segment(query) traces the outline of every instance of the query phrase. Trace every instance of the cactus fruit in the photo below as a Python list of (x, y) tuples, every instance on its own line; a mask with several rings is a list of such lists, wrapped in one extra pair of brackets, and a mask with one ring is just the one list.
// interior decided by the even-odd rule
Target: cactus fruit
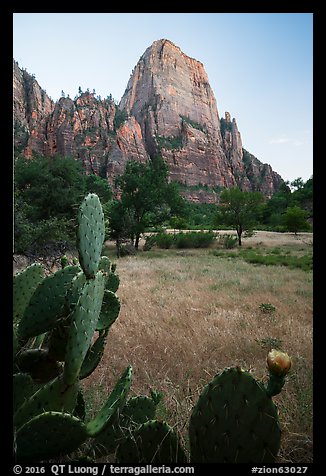
[(190, 421), (189, 430), (191, 458), (191, 462), (205, 462), (266, 463), (274, 461), (280, 446), (280, 430), (276, 408), (263, 385), (257, 382), (249, 373), (237, 368), (228, 368), (219, 374), (206, 386), (193, 410)]
[(284, 385), (285, 381), (285, 377), (291, 368), (292, 362), (290, 358), (286, 353), (274, 349), (267, 355), (267, 364), (269, 371), (269, 381), (266, 390), (269, 396), (275, 396), (280, 392)]
[(68, 413), (51, 411), (41, 413), (27, 422), (19, 428), (16, 434), (16, 454), (19, 461), (25, 461), (32, 460), (36, 461), (60, 457), (70, 453), (78, 448), (88, 437), (86, 426), (82, 421)]
[(187, 462), (185, 454), (183, 449), (180, 445), (177, 436), (171, 427), (167, 423), (156, 420), (149, 420), (138, 428), (132, 435), (127, 437), (119, 446), (117, 452), (117, 459), (119, 463), (130, 464), (143, 464), (147, 463), (154, 464), (170, 464), (174, 463), (183, 464)]
[(90, 192), (84, 199), (80, 207), (78, 219), (79, 226), (78, 228), (77, 241), (80, 264), (87, 278), (90, 278), (94, 277), (98, 270), (105, 233), (104, 217), (101, 204), (97, 195)]
[(46, 332), (55, 327), (59, 319), (64, 317), (65, 297), (68, 287), (80, 268), (76, 266), (68, 266), (63, 269), (59, 270), (52, 275), (45, 278), (38, 286), (33, 294), (23, 315), (19, 323), (18, 332), (19, 337), (24, 338), (33, 337)]

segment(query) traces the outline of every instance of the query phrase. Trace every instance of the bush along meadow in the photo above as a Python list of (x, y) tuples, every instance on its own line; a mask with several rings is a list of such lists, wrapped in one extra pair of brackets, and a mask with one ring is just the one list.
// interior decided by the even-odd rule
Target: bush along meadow
[(277, 409), (272, 398), (280, 392), (285, 382), (285, 377), (291, 366), (291, 360), (286, 353), (274, 350), (269, 353), (267, 359), (269, 378), (266, 386), (247, 372), (238, 367), (224, 369), (205, 386), (191, 414), (189, 424), (189, 447), (183, 448), (177, 433), (168, 423), (156, 418), (156, 408), (163, 395), (152, 389), (149, 396), (143, 395), (127, 398), (132, 382), (132, 366), (127, 367), (94, 419), (89, 419), (85, 413), (85, 402), (80, 383), (96, 369), (102, 358), (109, 329), (119, 316), (120, 301), (117, 295), (119, 280), (115, 265), (106, 257), (101, 255), (105, 234), (104, 217), (100, 200), (96, 194), (91, 193), (85, 197), (79, 209), (77, 239), (79, 262), (70, 266), (64, 258), (61, 262), (62, 268), (49, 276), (44, 276), (44, 270), (40, 264), (33, 264), (14, 276), (13, 359), (14, 461), (60, 461), (67, 457), (71, 460), (81, 460), (86, 457), (95, 462), (107, 455), (113, 456), (116, 463), (136, 464), (151, 463), (155, 464), (216, 462), (253, 463), (275, 462), (281, 443), (281, 431)]

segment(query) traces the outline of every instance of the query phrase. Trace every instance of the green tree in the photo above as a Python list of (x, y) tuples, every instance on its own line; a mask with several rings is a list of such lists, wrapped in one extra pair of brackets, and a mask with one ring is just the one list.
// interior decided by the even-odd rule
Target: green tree
[(98, 196), (102, 204), (106, 203), (112, 199), (112, 190), (106, 179), (93, 174), (85, 176), (85, 186), (86, 188), (85, 193), (89, 192), (90, 193), (96, 193)]
[(239, 246), (242, 246), (242, 234), (246, 231), (251, 231), (258, 220), (258, 211), (260, 206), (264, 199), (263, 195), (259, 192), (252, 192), (242, 191), (237, 187), (226, 189), (221, 193), (219, 209), (216, 218), (216, 224), (222, 224), (235, 227), (237, 233)]
[(304, 182), (302, 178), (300, 177), (298, 177), (290, 183), (291, 187), (297, 190), (304, 188)]
[(308, 223), (306, 219), (307, 216), (307, 212), (298, 206), (288, 207), (283, 217), (283, 222), (287, 230), (294, 233), (296, 235), (298, 231), (304, 231), (310, 228)]
[(297, 206), (307, 211), (308, 217), (313, 218), (313, 176), (305, 182), (299, 177), (290, 183), (286, 182), (282, 183), (279, 189), (263, 206), (263, 223), (275, 227), (283, 226), (283, 216), (287, 208)]
[(114, 128), (115, 132), (128, 118), (128, 114), (127, 111), (123, 110), (119, 110), (121, 109), (116, 105), (115, 110), (114, 124)]
[(85, 178), (81, 164), (73, 159), (68, 157), (47, 158), (40, 156), (29, 159), (20, 156), (15, 160), (14, 171), (15, 203), (14, 201), (15, 251), (25, 252), (32, 246), (36, 249), (48, 240), (61, 240), (74, 239), (74, 231), (76, 211), (85, 191)]
[(106, 233), (107, 237), (115, 241), (117, 253), (117, 257), (120, 257), (121, 245), (127, 241), (133, 235), (134, 223), (133, 217), (128, 209), (124, 207), (121, 201), (115, 200), (102, 205), (103, 207), (104, 214), (107, 218), (106, 223)]
[(168, 168), (161, 157), (155, 157), (146, 163), (142, 163), (134, 161), (128, 161), (124, 174), (117, 179), (116, 183), (120, 189), (121, 193), (121, 202), (123, 209), (128, 211), (128, 216), (131, 217), (132, 227), (130, 234), (131, 239), (134, 239), (134, 245), (137, 250), (140, 237), (147, 227), (156, 226), (162, 223), (172, 215), (181, 214), (183, 209), (185, 209), (184, 200), (180, 195), (177, 188), (174, 183), (168, 183)]
[(78, 204), (84, 195), (85, 187), (85, 178), (81, 164), (72, 158), (57, 156), (53, 158), (47, 158), (38, 156), (32, 159), (28, 159), (23, 157), (18, 158), (15, 163), (14, 177), (15, 189), (19, 191), (23, 200), (32, 207), (28, 216), (33, 220), (48, 219), (54, 216), (59, 217), (74, 218)]

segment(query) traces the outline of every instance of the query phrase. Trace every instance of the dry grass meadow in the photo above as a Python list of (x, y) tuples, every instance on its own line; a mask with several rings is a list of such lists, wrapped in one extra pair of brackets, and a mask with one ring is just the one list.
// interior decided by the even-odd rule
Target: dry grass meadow
[[(164, 401), (159, 405), (158, 416), (173, 425), (186, 445), (187, 427), (192, 407), (203, 387), (218, 372), (225, 367), (238, 366), (250, 371), (258, 379), (267, 380), (266, 355), (271, 348), (276, 347), (289, 353), (294, 363), (283, 391), (273, 399), (278, 407), (282, 430), (282, 443), (278, 461), (282, 463), (312, 463), (312, 307), (312, 272), (280, 266), (271, 266), (250, 264), (239, 258), (234, 259), (222, 253), (216, 256), (213, 249), (179, 250), (175, 249), (163, 250), (154, 249), (115, 260), (120, 278), (120, 286), (117, 293), (121, 300), (120, 316), (111, 328), (105, 353), (97, 370), (83, 384), (90, 407), (95, 411), (101, 406), (106, 395), (113, 387), (123, 370), (130, 364), (133, 368), (132, 395), (145, 394), (152, 388), (164, 392)], [(299, 235), (258, 232), (254, 237), (245, 239), (243, 247), (263, 248), (277, 247), (285, 253), (304, 254), (312, 251), (312, 234)], [(259, 306), (263, 303), (273, 304), (275, 311), (265, 314)], [(107, 255), (114, 257), (113, 244), (107, 243)]]

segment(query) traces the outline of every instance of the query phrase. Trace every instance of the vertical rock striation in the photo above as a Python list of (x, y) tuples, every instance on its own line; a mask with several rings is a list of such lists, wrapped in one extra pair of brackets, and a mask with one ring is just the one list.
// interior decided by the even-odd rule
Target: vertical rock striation
[(16, 151), (29, 157), (35, 152), (49, 156), (68, 155), (83, 162), (86, 173), (93, 173), (105, 177), (113, 184), (114, 178), (123, 173), (127, 160), (149, 161), (152, 156), (161, 155), (169, 167), (170, 180), (177, 181), (190, 188), (184, 192), (187, 197), (196, 201), (216, 201), (219, 188), (224, 187), (229, 188), (237, 185), (246, 190), (261, 191), (267, 196), (271, 196), (278, 188), (283, 179), (267, 164), (263, 164), (255, 157), (243, 149), (242, 140), (235, 121), (228, 112), (220, 119), (215, 98), (202, 63), (188, 56), (169, 40), (163, 39), (154, 42), (143, 54), (131, 74), (127, 87), (118, 107), (110, 97), (103, 100), (92, 93), (82, 93), (73, 100), (63, 97), (54, 103), (40, 87), (34, 77), (19, 68), (18, 64), (14, 61), (14, 142)]

